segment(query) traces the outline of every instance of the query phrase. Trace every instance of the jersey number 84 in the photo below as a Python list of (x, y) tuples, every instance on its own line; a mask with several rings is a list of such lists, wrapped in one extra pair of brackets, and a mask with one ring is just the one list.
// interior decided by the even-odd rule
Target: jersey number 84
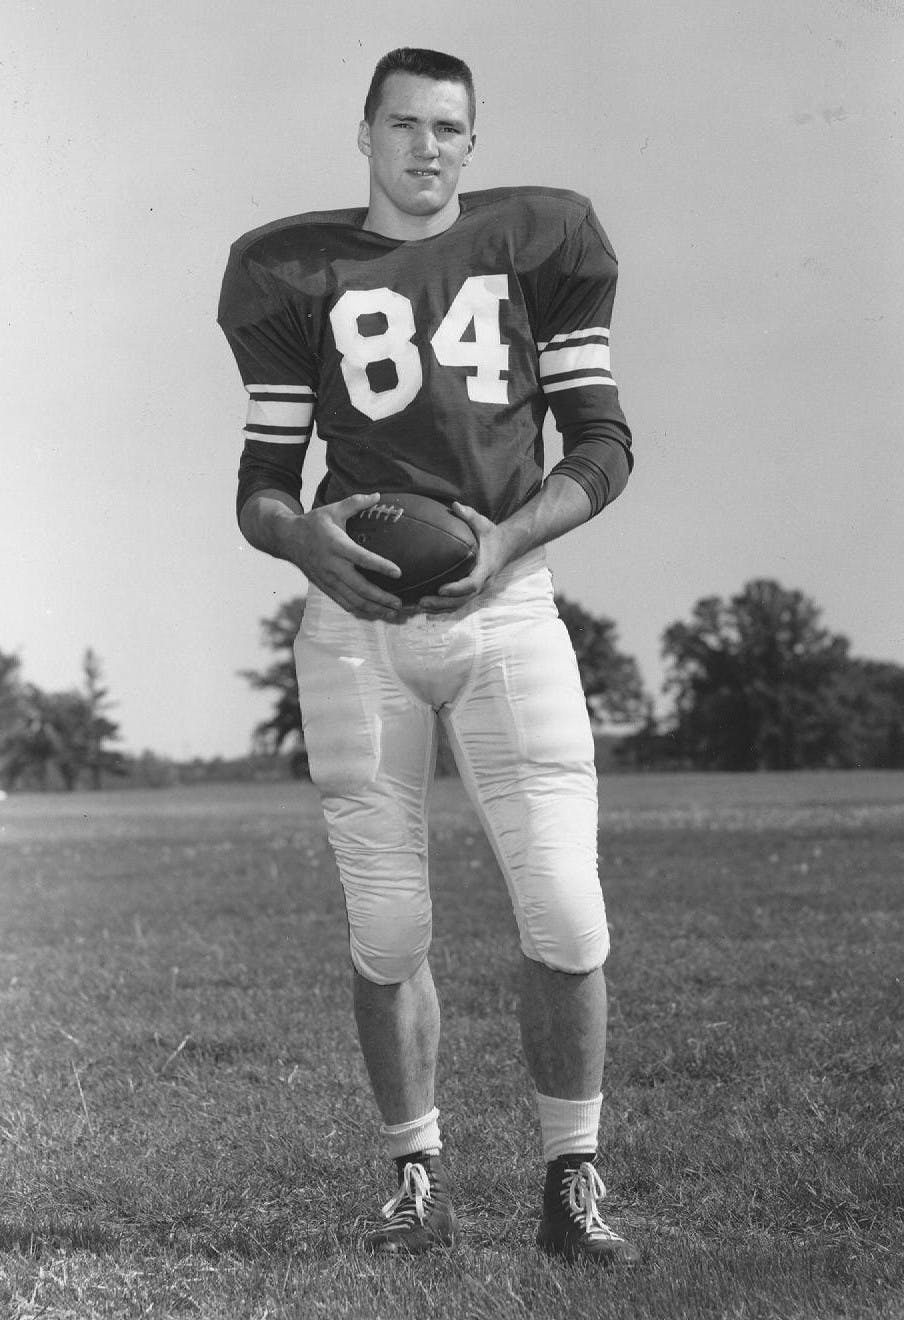
[[(416, 331), (413, 309), (409, 298), (386, 287), (370, 290), (347, 290), (329, 312), (336, 347), (341, 355), (341, 370), (353, 406), (375, 422), (400, 412), (412, 402), (423, 384), (423, 371), (419, 351), (413, 340)], [(508, 401), (507, 382), (502, 375), (508, 369), (509, 347), (501, 341), (499, 308), (501, 301), (508, 298), (508, 275), (468, 276), (429, 343), (441, 366), (473, 369), (466, 379), (468, 398), (479, 403), (504, 404)], [(367, 367), (382, 361), (393, 362), (398, 383), (391, 388), (375, 392), (368, 377)], [(363, 335), (359, 327), (359, 317), (382, 313), (387, 327), (379, 334)], [(464, 340), (464, 335), (472, 323), (475, 338)]]

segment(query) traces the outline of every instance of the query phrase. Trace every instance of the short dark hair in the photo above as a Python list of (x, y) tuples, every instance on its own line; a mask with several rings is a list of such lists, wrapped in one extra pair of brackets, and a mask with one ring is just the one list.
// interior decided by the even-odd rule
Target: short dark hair
[(381, 99), (383, 84), (392, 73), (404, 73), (431, 78), (437, 81), (448, 81), (461, 83), (467, 91), (471, 128), (476, 118), (476, 97), (472, 73), (468, 65), (457, 57), (429, 49), (404, 47), (393, 50), (381, 58), (376, 65), (364, 106), (364, 119), (372, 124)]

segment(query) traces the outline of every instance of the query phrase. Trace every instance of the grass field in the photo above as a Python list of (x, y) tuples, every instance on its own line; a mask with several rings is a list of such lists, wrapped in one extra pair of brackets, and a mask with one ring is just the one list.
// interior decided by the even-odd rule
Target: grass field
[(726, 1318), (903, 1320), (904, 1305), (904, 774), (757, 776), (604, 777), (601, 781), (601, 867), (612, 929), (610, 1043), (603, 1139), (608, 1215), (644, 1248), (641, 1270), (612, 1277), (539, 1259), (532, 1245), (542, 1172), (528, 1082), (518, 1049), (514, 993), (517, 952), (505, 896), (485, 841), (455, 779), (436, 785), (432, 838), (437, 937), (431, 959), (445, 1009), (439, 1099), (465, 1239), (457, 1252), (407, 1263), (364, 1259), (355, 1249), (361, 1226), (391, 1189), (352, 1027), (343, 917), (336, 877), (310, 786), (285, 785), (12, 799), (0, 805), (0, 1317), (350, 1317), (355, 1320), (593, 1317), (669, 1320)]

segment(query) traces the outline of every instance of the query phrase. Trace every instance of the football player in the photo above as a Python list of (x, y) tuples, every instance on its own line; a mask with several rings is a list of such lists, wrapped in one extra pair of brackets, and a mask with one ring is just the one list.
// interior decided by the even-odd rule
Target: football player
[[(357, 1030), (398, 1186), (362, 1246), (373, 1252), (412, 1253), (453, 1243), (457, 1234), (433, 1090), (441, 1018), (428, 958), (431, 930), (426, 807), (441, 720), (508, 887), (522, 948), (521, 1036), (536, 1095), (547, 1172), (537, 1244), (549, 1254), (602, 1263), (633, 1262), (639, 1253), (600, 1216), (604, 1188), (596, 1163), (605, 1046), (607, 925), (597, 868), (597, 789), (591, 733), (573, 650), (555, 608), (544, 546), (601, 512), (623, 489), (631, 468), (631, 440), (610, 368), (609, 329), (618, 268), (610, 245), (586, 197), (536, 186), (460, 193), (460, 177), (475, 152), (475, 92), (468, 65), (444, 53), (403, 47), (377, 63), (357, 137), (370, 172), (367, 208), (305, 213), (258, 228), (233, 244), (218, 312), (250, 398), (237, 494), (240, 529), (252, 546), (297, 565), (310, 584), (296, 655), (305, 742), (342, 882), (348, 918)], [(343, 528), (351, 515), (377, 502), (384, 491), (420, 493), (448, 503), (478, 538), (478, 560), (469, 575), (410, 607), (363, 576), (362, 568), (395, 575), (396, 566), (354, 543)], [(326, 445), (327, 473), (308, 512), (299, 503), (303, 461), (314, 424)], [(542, 424), (549, 408), (563, 436), (563, 458), (544, 478)]]

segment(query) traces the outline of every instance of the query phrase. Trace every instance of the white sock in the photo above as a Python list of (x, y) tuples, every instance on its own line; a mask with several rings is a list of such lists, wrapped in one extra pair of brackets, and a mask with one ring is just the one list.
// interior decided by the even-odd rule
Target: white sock
[(597, 1152), (602, 1094), (590, 1099), (572, 1100), (544, 1095), (537, 1092), (537, 1099), (544, 1158), (547, 1163), (561, 1155), (583, 1153), (591, 1157)]
[(430, 1112), (419, 1118), (396, 1125), (381, 1125), (380, 1133), (387, 1141), (390, 1157), (394, 1159), (417, 1152), (428, 1154), (438, 1154), (442, 1147), (438, 1123), (439, 1111), (435, 1106)]

